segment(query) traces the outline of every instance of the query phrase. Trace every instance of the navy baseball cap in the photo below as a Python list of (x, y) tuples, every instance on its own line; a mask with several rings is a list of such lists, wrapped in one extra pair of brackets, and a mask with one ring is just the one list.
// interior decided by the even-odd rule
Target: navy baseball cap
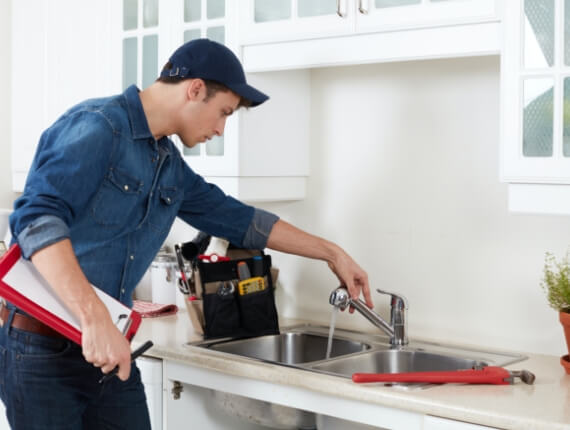
[(172, 55), (169, 60), (172, 66), (170, 70), (162, 70), (160, 77), (198, 78), (215, 81), (225, 86), (240, 96), (250, 101), (252, 107), (265, 102), (269, 97), (260, 91), (247, 84), (243, 68), (237, 56), (226, 46), (208, 39), (203, 38), (190, 41), (178, 48)]

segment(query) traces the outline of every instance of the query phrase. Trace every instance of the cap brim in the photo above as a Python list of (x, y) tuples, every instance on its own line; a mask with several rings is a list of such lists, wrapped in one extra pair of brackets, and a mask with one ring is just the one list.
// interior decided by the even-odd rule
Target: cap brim
[(251, 107), (258, 106), (270, 98), (267, 95), (247, 84), (234, 84), (228, 85), (226, 83), (226, 86), (237, 94), (245, 99), (249, 100), (251, 103)]

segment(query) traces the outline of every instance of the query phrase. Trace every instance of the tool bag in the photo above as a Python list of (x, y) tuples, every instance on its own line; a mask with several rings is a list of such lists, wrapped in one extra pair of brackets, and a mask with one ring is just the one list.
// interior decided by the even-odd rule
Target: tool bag
[(186, 301), (192, 322), (196, 331), (204, 334), (204, 338), (237, 337), (247, 337), (279, 333), (278, 317), (274, 297), (274, 285), (278, 272), (272, 268), (270, 256), (259, 250), (249, 250), (230, 248), (227, 252), (228, 261), (211, 262), (195, 260), (193, 275), (198, 299)]

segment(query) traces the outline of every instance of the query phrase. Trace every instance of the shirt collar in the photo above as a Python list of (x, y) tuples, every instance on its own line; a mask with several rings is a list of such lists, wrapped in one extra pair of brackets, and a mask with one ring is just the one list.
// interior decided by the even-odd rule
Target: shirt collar
[(131, 85), (123, 93), (126, 103), (127, 110), (130, 122), (133, 139), (143, 139), (154, 138), (149, 128), (148, 124), (140, 98), (139, 94), (139, 90), (135, 85)]

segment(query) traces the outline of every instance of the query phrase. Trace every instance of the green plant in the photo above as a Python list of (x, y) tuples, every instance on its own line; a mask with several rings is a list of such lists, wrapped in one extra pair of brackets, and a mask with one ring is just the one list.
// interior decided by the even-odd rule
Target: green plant
[(570, 258), (568, 250), (566, 254), (558, 263), (553, 254), (547, 252), (545, 257), (544, 272), (544, 276), (542, 280), (541, 285), (547, 296), (550, 306), (557, 311), (570, 313)]

